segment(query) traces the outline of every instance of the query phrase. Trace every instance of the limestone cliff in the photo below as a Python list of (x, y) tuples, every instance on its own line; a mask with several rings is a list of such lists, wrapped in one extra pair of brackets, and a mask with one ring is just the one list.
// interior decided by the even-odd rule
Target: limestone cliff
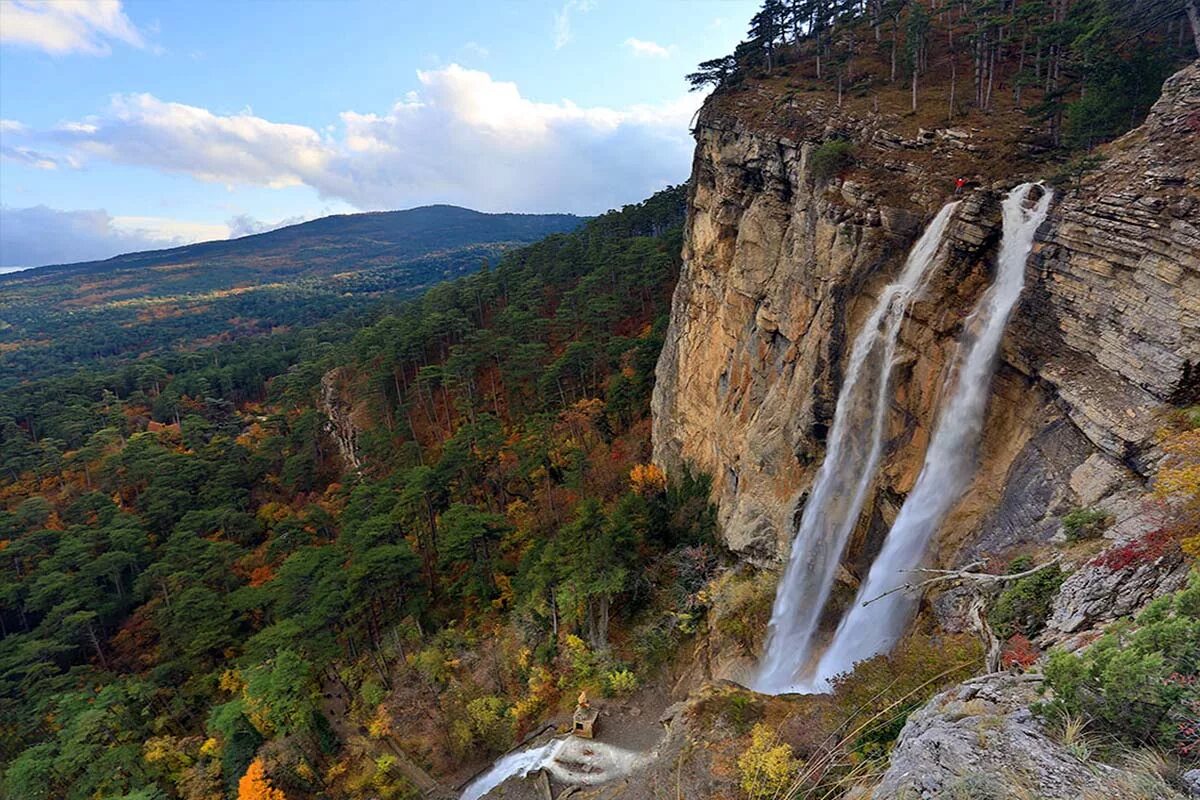
[(362, 466), (358, 451), (358, 437), (361, 425), (355, 420), (356, 412), (352, 398), (354, 393), (350, 385), (353, 380), (353, 372), (343, 366), (331, 370), (322, 376), (318, 401), (318, 407), (327, 420), (323, 428), (333, 441), (336, 447), (344, 469), (359, 472)]
[[(753, 561), (768, 562), (781, 557), (822, 454), (851, 340), (882, 286), (892, 279), (923, 225), (950, 196), (955, 174), (977, 175), (951, 227), (949, 255), (903, 329), (887, 446), (878, 484), (846, 561), (851, 574), (860, 572), (915, 477), (965, 312), (989, 280), (1003, 189), (1047, 169), (1026, 155), (1029, 148), (986, 126), (920, 130), (900, 116), (842, 109), (819, 99), (782, 98), (771, 86), (752, 86), (709, 99), (698, 119), (683, 273), (677, 287), (653, 400), (655, 459), (671, 471), (687, 464), (711, 474), (727, 544)], [(1142, 486), (1157, 461), (1152, 436), (1168, 403), (1197, 396), (1200, 337), (1200, 65), (1193, 64), (1170, 79), (1145, 124), (1108, 147), (1105, 160), (1077, 186), (1062, 187), (1029, 265), (1024, 300), (1009, 328), (996, 377), (977, 479), (941, 533), (947, 554), (999, 550), (1018, 541), (1047, 539), (1059, 529), (1058, 517), (1074, 506), (1109, 503)], [(853, 141), (857, 163), (839, 179), (818, 180), (811, 165), (821, 142), (835, 136)]]

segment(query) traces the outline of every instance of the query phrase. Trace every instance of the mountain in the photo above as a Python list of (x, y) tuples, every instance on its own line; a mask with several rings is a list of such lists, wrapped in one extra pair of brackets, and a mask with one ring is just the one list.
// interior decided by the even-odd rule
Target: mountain
[[(447, 273), (437, 254), (357, 272), (317, 271), (253, 286), (149, 296), (146, 275), (169, 280), (176, 263), (64, 275), (71, 292), (53, 336), (4, 345), (0, 414), (0, 795), (18, 800), (118, 798), (572, 800), (892, 800), (974, 798), (1181, 800), (1200, 791), (1200, 67), (1186, 38), (1184, 4), (1152, 0), (769, 2), (734, 55), (704, 63), (694, 81), (718, 84), (695, 119), (696, 151), (689, 183), (502, 254), (496, 263), (415, 292), (386, 283)], [(290, 255), (255, 268), (308, 269)]]
[(100, 261), (47, 266), (23, 273), (28, 281), (59, 280), (65, 275), (94, 274), (142, 268), (169, 267), (174, 271), (193, 266), (211, 272), (214, 268), (249, 269), (276, 276), (325, 274), (343, 269), (393, 265), (434, 253), (449, 252), (484, 244), (533, 242), (549, 234), (574, 230), (584, 219), (570, 214), (539, 214), (485, 213), (450, 205), (431, 205), (406, 210), (329, 216), (237, 239), (209, 241), (168, 249), (124, 254)]
[(438, 205), (400, 211), (331, 216), (246, 237), (122, 255), (102, 261), (47, 266), (0, 276), (0, 385), (179, 347), (191, 348), (311, 324), (373, 297), (407, 295), (435, 282), (476, 270), (509, 248), (577, 228), (584, 218), (565, 214), (488, 214), (452, 206)]

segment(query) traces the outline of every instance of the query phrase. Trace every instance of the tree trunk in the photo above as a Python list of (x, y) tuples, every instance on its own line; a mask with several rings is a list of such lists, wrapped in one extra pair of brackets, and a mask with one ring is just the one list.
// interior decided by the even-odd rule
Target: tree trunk
[(949, 96), (948, 116), (948, 120), (952, 120), (954, 115), (956, 80), (956, 62), (952, 55), (951, 60), (951, 80)]
[(917, 101), (918, 77), (915, 68), (912, 73), (911, 85), (912, 95), (912, 110), (915, 114), (917, 110)]
[(894, 20), (893, 25), (893, 37), (891, 49), (890, 82), (895, 83), (897, 67), (897, 54), (898, 32), (898, 22)]
[(968, 615), (977, 631), (984, 642), (986, 649), (985, 661), (986, 665), (985, 673), (994, 673), (999, 671), (1003, 644), (995, 634), (987, 618), (991, 597), (983, 592), (977, 592), (973, 594)]

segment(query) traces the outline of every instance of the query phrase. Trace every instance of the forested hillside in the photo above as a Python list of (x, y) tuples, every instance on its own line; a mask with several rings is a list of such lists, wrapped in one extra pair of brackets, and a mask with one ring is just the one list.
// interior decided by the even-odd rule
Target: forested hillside
[[(714, 563), (704, 483), (686, 477), (670, 485), (648, 462), (648, 397), (680, 251), (683, 187), (505, 255), (496, 267), (443, 284), (368, 325), (345, 319), (298, 332), (12, 387), (0, 395), (3, 474), (0, 478), (0, 601), (4, 792), (8, 798), (249, 797), (269, 783), (295, 796), (409, 797), (422, 769), (391, 750), (397, 746), (440, 775), (505, 744), (581, 685), (624, 692), (667, 654), (686, 627), (688, 602)], [(362, 470), (346, 469), (317, 406), (323, 376), (334, 368), (359, 430)]]
[(308, 326), (379, 297), (411, 294), (437, 282), (473, 271), (509, 248), (577, 227), (583, 219), (567, 214), (487, 214), (453, 206), (430, 206), (400, 211), (331, 216), (261, 234), (170, 249), (122, 255), (104, 261), (44, 267), (0, 276), (0, 387), (103, 363), (109, 365), (170, 350), (198, 350), (221, 342), (276, 333), (297, 326)]
[[(1200, 50), (1200, 16), (1192, 0), (868, 0), (767, 0), (750, 22), (747, 38), (733, 53), (703, 62), (688, 78), (695, 89), (710, 86), (735, 92), (756, 80), (776, 78), (769, 100), (753, 112), (789, 124), (788, 103), (813, 92), (831, 95), (836, 109), (848, 104), (876, 113), (906, 113), (926, 127), (983, 123), (1012, 146), (1017, 159), (1061, 160), (1090, 150), (1137, 125), (1157, 96), (1163, 80)], [(1082, 158), (1071, 166), (1076, 172), (1095, 168), (1096, 162)], [(848, 154), (831, 152), (835, 172)]]

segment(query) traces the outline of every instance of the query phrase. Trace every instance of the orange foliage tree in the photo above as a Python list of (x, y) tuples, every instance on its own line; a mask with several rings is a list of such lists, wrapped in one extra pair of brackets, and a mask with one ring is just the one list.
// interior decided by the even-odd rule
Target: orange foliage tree
[(266, 776), (264, 766), (260, 758), (256, 758), (250, 764), (245, 773), (239, 781), (237, 800), (287, 800), (285, 793), (280, 789), (272, 787)]

